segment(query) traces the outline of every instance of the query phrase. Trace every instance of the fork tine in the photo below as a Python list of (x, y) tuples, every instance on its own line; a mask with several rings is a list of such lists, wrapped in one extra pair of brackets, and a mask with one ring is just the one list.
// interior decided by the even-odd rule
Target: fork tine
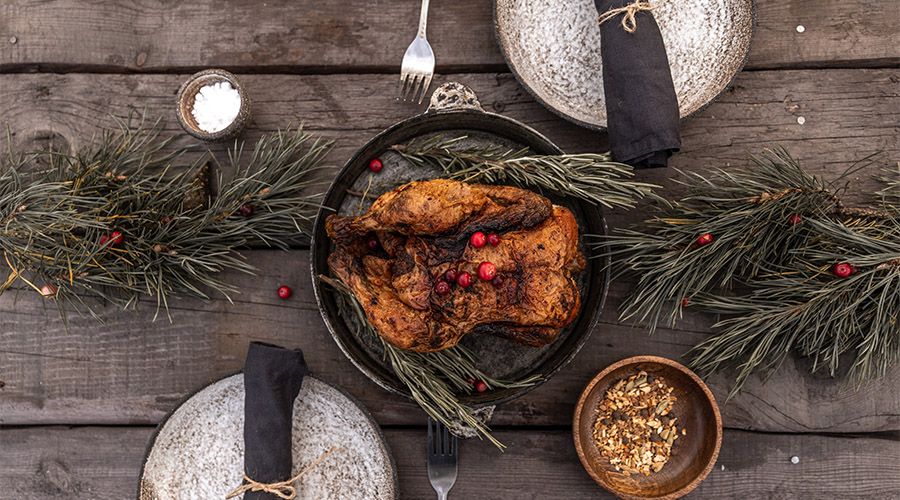
[(406, 91), (409, 81), (409, 73), (403, 72), (400, 77), (400, 88), (399, 99), (402, 100)]
[(413, 79), (411, 83), (410, 88), (405, 100), (414, 101), (418, 93), (422, 75), (417, 73), (413, 75)]
[(404, 73), (404, 77), (403, 82), (401, 89), (400, 96), (400, 100), (406, 101), (406, 96), (411, 86), (412, 82), (414, 78), (414, 75), (410, 73)]
[(424, 78), (424, 82), (418, 100), (418, 104), (422, 104), (421, 103), (428, 91), (433, 75), (433, 73), (427, 73)]

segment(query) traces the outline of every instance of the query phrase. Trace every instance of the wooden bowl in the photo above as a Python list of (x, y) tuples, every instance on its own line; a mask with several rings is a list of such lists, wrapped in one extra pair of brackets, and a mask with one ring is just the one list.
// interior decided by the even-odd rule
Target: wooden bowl
[[(576, 407), (573, 424), (573, 436), (577, 452), (585, 469), (599, 485), (622, 498), (633, 499), (674, 499), (685, 495), (697, 487), (706, 477), (715, 463), (720, 449), (723, 431), (720, 413), (712, 393), (698, 376), (682, 365), (669, 359), (653, 356), (636, 356), (619, 361), (602, 370), (585, 388)], [(618, 381), (641, 371), (665, 378), (677, 399), (671, 412), (678, 418), (679, 427), (685, 427), (688, 434), (679, 436), (673, 446), (671, 458), (661, 471), (648, 476), (633, 474), (629, 477), (615, 470), (594, 443), (592, 430), (599, 411), (598, 407), (610, 387)]]
[[(209, 69), (194, 74), (181, 86), (177, 94), (177, 117), (180, 124), (187, 133), (200, 140), (211, 142), (229, 139), (235, 137), (244, 127), (250, 118), (250, 104), (247, 94), (235, 75), (227, 71), (219, 69)], [(216, 132), (208, 132), (200, 129), (192, 113), (195, 98), (200, 89), (207, 85), (223, 82), (229, 82), (237, 91), (241, 100), (239, 112), (233, 121), (225, 128)]]

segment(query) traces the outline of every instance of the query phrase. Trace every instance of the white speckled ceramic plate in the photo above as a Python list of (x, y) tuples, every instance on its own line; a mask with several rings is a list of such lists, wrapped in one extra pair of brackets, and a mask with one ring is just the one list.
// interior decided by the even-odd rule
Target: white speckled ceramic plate
[[(597, 21), (598, 15), (593, 0), (495, 0), (495, 27), (499, 44), (510, 67), (520, 82), (543, 104), (563, 117), (588, 128), (603, 129), (606, 125), (606, 117), (600, 48), (600, 29)], [(688, 116), (702, 108), (722, 92), (741, 69), (749, 51), (755, 17), (754, 0), (650, 0), (667, 49), (670, 67), (682, 117)]]
[[(243, 472), (243, 406), (244, 398), (243, 375), (237, 374), (218, 381), (201, 390), (176, 409), (160, 427), (148, 450), (141, 476), (139, 500), (224, 499), (226, 494), (241, 483)], [(363, 499), (384, 500), (397, 498), (396, 474), (390, 453), (377, 425), (364, 409), (342, 392), (314, 378), (306, 376), (294, 406), (293, 443), (294, 474), (335, 445), (340, 448), (296, 483), (299, 499)]]

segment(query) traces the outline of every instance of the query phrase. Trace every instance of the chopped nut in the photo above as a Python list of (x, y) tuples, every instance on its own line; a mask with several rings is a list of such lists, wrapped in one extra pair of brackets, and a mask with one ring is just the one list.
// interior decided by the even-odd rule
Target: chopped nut
[[(677, 419), (670, 414), (676, 399), (664, 378), (641, 371), (612, 385), (599, 405), (599, 412), (593, 431), (595, 443), (602, 454), (615, 469), (627, 476), (634, 474), (648, 475), (661, 470), (671, 457), (673, 443), (679, 436), (679, 430), (676, 426)], [(686, 430), (681, 428), (680, 435), (686, 435)]]

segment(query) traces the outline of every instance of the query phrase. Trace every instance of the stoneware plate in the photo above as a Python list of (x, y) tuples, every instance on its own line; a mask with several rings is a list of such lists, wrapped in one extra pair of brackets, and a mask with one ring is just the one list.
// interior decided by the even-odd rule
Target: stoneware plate
[[(619, 361), (602, 370), (586, 387), (577, 404), (573, 420), (573, 435), (577, 453), (585, 469), (599, 485), (622, 498), (635, 499), (675, 500), (689, 493), (705, 479), (715, 463), (720, 449), (723, 431), (719, 409), (711, 392), (699, 377), (681, 364), (669, 359), (653, 356), (637, 356)], [(621, 379), (628, 377), (642, 370), (654, 375), (664, 377), (677, 399), (670, 414), (678, 418), (678, 426), (688, 431), (675, 440), (670, 459), (660, 472), (645, 476), (638, 474), (628, 476), (616, 471), (602, 455), (593, 438), (593, 427), (599, 411), (599, 405), (609, 388)]]
[[(495, 30), (504, 57), (521, 84), (525, 87), (545, 106), (567, 119), (588, 128), (601, 129), (606, 128), (606, 117), (600, 48), (600, 30), (597, 21), (598, 13), (592, 0), (565, 1), (553, 0), (495, 0)], [(699, 110), (719, 95), (742, 68), (750, 47), (755, 15), (754, 0), (650, 0), (665, 43), (682, 118)], [(607, 22), (621, 22), (619, 17)]]
[[(174, 410), (160, 426), (149, 447), (142, 470), (139, 495), (139, 500), (220, 499), (241, 483), (243, 472), (243, 418), (244, 390), (242, 373), (218, 381), (199, 391)], [(294, 405), (293, 444), (294, 474), (332, 447), (340, 447), (296, 483), (299, 499), (361, 499), (386, 500), (396, 498), (397, 486), (396, 472), (390, 453), (377, 425), (367, 412), (341, 391), (317, 379), (306, 376)]]

